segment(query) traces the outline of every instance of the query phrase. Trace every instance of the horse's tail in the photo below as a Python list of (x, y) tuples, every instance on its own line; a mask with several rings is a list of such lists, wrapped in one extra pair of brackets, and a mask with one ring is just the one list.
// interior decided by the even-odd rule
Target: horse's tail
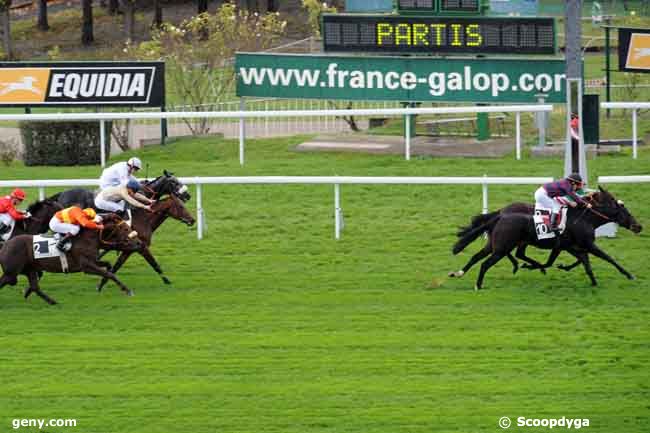
[(461, 227), (457, 233), (457, 237), (461, 238), (471, 232), (478, 227), (483, 225), (501, 213), (501, 210), (500, 210), (486, 214), (480, 214), (473, 217), (470, 224), (464, 227)]
[[(471, 243), (484, 233), (492, 230), (500, 218), (499, 212), (493, 212), (492, 214), (482, 215), (482, 217), (486, 217), (488, 215), (492, 215), (491, 219), (476, 227), (472, 228), (465, 228), (462, 235), (459, 234), (460, 239), (454, 244), (452, 251), (454, 255), (455, 255), (462, 251)], [(481, 218), (483, 221), (485, 218)]]

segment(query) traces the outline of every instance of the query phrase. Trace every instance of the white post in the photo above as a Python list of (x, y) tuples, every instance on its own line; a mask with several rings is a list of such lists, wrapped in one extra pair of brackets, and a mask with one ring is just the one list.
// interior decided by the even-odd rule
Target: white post
[(45, 188), (43, 187), (39, 187), (38, 192), (39, 190), (39, 201), (41, 201), (45, 199)]
[(521, 135), (520, 112), (516, 112), (516, 159), (519, 160), (521, 159)]
[(106, 157), (105, 140), (106, 142), (105, 135), (105, 122), (104, 120), (100, 120), (100, 157), (101, 167), (104, 168), (106, 164)]
[[(264, 120), (264, 136), (267, 137), (270, 135), (269, 132), (269, 117), (265, 117)], [(264, 103), (264, 111), (267, 112), (269, 111), (269, 103), (267, 98)]]
[(405, 141), (405, 158), (406, 160), (410, 160), (410, 138), (411, 133), (410, 128), (410, 115), (406, 115), (405, 118), (405, 136), (406, 134)]
[(632, 127), (633, 131), (632, 132), (633, 136), (632, 140), (633, 150), (633, 159), (637, 159), (637, 111), (635, 107), (632, 111)]
[(482, 192), (483, 206), (482, 213), (487, 215), (488, 211), (488, 186), (486, 178), (488, 177), (484, 173), (484, 181), (482, 184)]
[(339, 183), (334, 185), (335, 198), (334, 202), (335, 220), (335, 238), (336, 240), (340, 239), (341, 221), (340, 216), (341, 212), (340, 205), (340, 187)]
[(197, 237), (200, 241), (203, 237), (203, 220), (202, 197), (202, 185), (199, 183), (196, 184), (197, 208)]
[[(239, 124), (239, 147), (240, 165), (244, 166), (244, 151), (245, 129), (245, 119), (242, 117), (240, 117)], [(243, 97), (240, 100), (240, 111), (245, 111), (245, 101)]]

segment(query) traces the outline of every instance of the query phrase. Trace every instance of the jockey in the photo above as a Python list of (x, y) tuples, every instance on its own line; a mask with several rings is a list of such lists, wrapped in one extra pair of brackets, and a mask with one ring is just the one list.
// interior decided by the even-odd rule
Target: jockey
[(550, 226), (552, 231), (559, 235), (559, 229), (561, 205), (557, 198), (565, 196), (569, 197), (574, 201), (566, 201), (573, 207), (580, 205), (590, 208), (593, 207), (575, 192), (583, 188), (584, 183), (579, 173), (573, 173), (566, 178), (561, 180), (545, 184), (536, 190), (535, 195), (536, 207), (551, 208)]
[(143, 167), (140, 159), (136, 157), (132, 157), (128, 161), (119, 162), (103, 170), (102, 174), (99, 180), (100, 184), (100, 190), (113, 186), (125, 185), (130, 180), (138, 180), (132, 175)]
[(111, 186), (102, 189), (95, 198), (95, 206), (99, 209), (111, 212), (117, 213), (123, 216), (126, 209), (126, 203), (134, 207), (141, 208), (151, 211), (151, 205), (154, 201), (137, 192), (142, 189), (140, 184), (137, 180), (131, 179), (125, 185)]
[(67, 241), (72, 237), (76, 236), (79, 232), (81, 227), (90, 229), (101, 230), (104, 228), (101, 222), (101, 217), (97, 216), (95, 210), (91, 208), (82, 209), (76, 206), (71, 206), (56, 213), (49, 222), (49, 226), (52, 231), (63, 235), (57, 244), (57, 248), (61, 251), (66, 251), (65, 246)]
[(11, 194), (0, 199), (0, 235), (4, 234), (9, 231), (13, 221), (17, 221), (25, 219), (31, 216), (28, 212), (17, 211), (15, 207), (19, 205), (25, 200), (26, 196), (25, 192), (17, 187)]

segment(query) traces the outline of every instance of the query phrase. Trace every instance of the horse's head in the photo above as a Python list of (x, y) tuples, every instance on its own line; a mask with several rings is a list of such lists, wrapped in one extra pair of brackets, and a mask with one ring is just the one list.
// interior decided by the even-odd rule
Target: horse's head
[(184, 202), (190, 201), (191, 196), (187, 190), (188, 190), (187, 186), (183, 184), (171, 173), (164, 169), (163, 175), (146, 184), (147, 189), (151, 190), (155, 193), (156, 197), (161, 197), (165, 195), (172, 195), (177, 197)]
[(182, 201), (174, 195), (169, 195), (169, 196), (157, 202), (152, 206), (152, 210), (157, 213), (165, 214), (175, 219), (183, 222), (189, 226), (192, 226), (195, 222), (195, 220), (190, 212), (185, 207)]
[(599, 191), (592, 195), (594, 208), (605, 215), (614, 222), (627, 229), (628, 229), (637, 234), (642, 231), (642, 227), (625, 206), (623, 201), (615, 198), (610, 192), (599, 186)]
[(141, 248), (141, 242), (138, 237), (138, 233), (131, 228), (128, 223), (124, 221), (120, 218), (113, 214), (103, 216), (103, 222), (104, 228), (100, 233), (100, 242), (102, 246), (120, 250), (129, 250), (134, 251)]
[(26, 210), (31, 214), (31, 218), (24, 220), (24, 228), (26, 233), (35, 234), (48, 232), (49, 222), (53, 215), (64, 207), (56, 201), (49, 199), (44, 199), (44, 200), (33, 203)]

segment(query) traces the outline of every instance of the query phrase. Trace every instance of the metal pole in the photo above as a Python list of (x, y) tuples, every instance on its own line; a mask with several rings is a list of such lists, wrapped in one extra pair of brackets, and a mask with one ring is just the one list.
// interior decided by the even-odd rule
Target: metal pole
[(202, 185), (199, 183), (196, 184), (197, 208), (197, 237), (200, 241), (203, 237), (203, 220), (202, 197)]
[(633, 159), (637, 159), (637, 110), (633, 108), (632, 113), (632, 131), (633, 137), (632, 141), (633, 147)]
[(340, 213), (341, 215), (340, 202), (340, 185), (335, 183), (334, 188), (334, 200), (335, 222), (335, 239), (338, 240), (340, 239), (341, 222)]
[(410, 142), (411, 134), (410, 127), (411, 119), (410, 115), (407, 114), (405, 117), (405, 136), (406, 134), (405, 141), (405, 158), (406, 160), (410, 160)]
[(520, 112), (516, 112), (516, 159), (519, 160), (521, 159), (521, 131), (520, 116)]
[[(611, 99), (610, 76), (610, 43), (609, 39), (610, 35), (610, 27), (609, 29), (610, 19), (606, 17), (605, 38), (606, 38), (605, 43), (606, 68), (606, 101), (610, 103)], [(609, 120), (610, 116), (610, 111), (609, 107), (606, 111), (606, 116)]]
[[(240, 165), (244, 166), (244, 152), (245, 130), (245, 119), (242, 117), (240, 117), (239, 126), (239, 147)], [(245, 101), (243, 97), (240, 100), (240, 111), (245, 111)]]
[(105, 135), (105, 122), (104, 120), (100, 120), (100, 157), (101, 167), (104, 168), (106, 164), (106, 159), (105, 140), (106, 142)]
[(39, 187), (38, 192), (39, 190), (39, 201), (41, 201), (45, 199), (45, 188), (43, 187)]
[[(482, 185), (482, 192), (483, 206), (482, 213), (487, 215), (488, 211), (488, 185), (486, 179)], [(488, 176), (484, 174), (484, 178), (485, 180)]]

